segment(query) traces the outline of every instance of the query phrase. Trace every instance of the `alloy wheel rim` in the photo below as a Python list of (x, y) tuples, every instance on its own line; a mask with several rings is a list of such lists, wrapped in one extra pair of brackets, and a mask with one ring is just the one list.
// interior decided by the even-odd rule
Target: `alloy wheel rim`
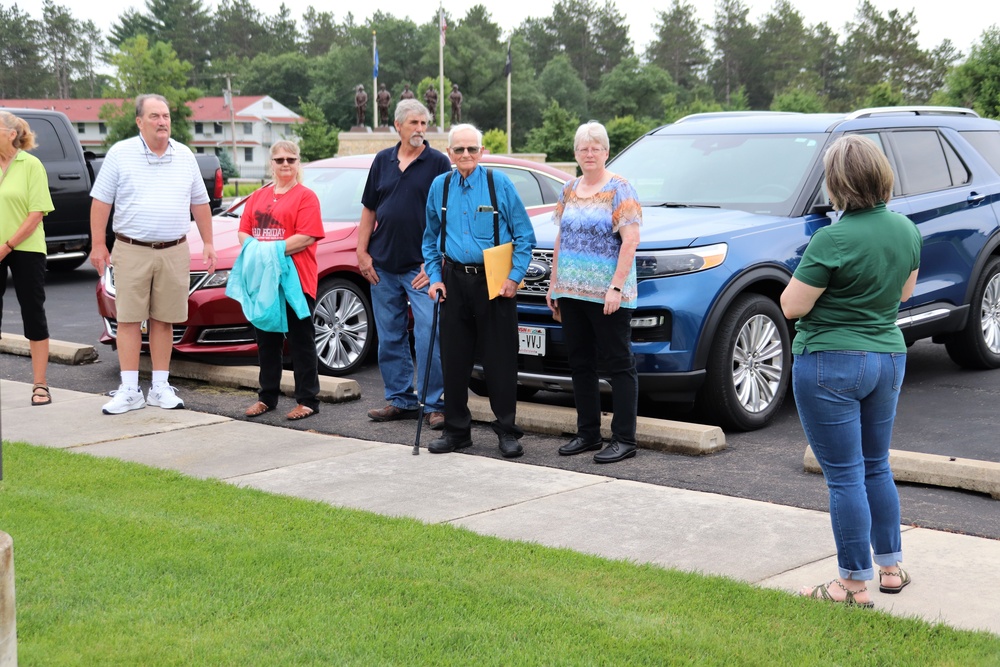
[(316, 333), (315, 338), (318, 358), (325, 366), (335, 369), (344, 369), (355, 363), (364, 351), (369, 336), (369, 324), (364, 305), (358, 295), (348, 289), (335, 289), (326, 293), (317, 303), (313, 318)]
[(991, 278), (984, 291), (981, 307), (981, 324), (984, 343), (993, 354), (1000, 354), (1000, 272)]
[(733, 384), (738, 401), (747, 412), (758, 413), (765, 411), (775, 400), (784, 370), (783, 349), (781, 337), (776, 324), (773, 320), (763, 315), (756, 315), (745, 322), (737, 337), (733, 355)]

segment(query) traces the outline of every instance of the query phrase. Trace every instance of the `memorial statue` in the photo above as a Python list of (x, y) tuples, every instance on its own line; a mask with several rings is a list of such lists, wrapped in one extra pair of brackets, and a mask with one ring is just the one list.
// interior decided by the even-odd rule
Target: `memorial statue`
[(356, 110), (356, 125), (360, 127), (364, 127), (368, 96), (364, 89), (363, 85), (359, 84), (356, 88), (355, 102)]
[(404, 89), (401, 93), (400, 100), (413, 99), (415, 98), (415, 94), (411, 90), (409, 84), (404, 84)]
[(461, 107), (463, 98), (462, 94), (459, 90), (458, 84), (452, 84), (452, 91), (449, 96), (449, 99), (451, 103), (451, 124), (453, 125), (461, 123)]
[(431, 119), (432, 124), (436, 117), (436, 109), (438, 101), (438, 94), (432, 83), (424, 93), (425, 105), (429, 112)]
[(389, 126), (389, 106), (391, 102), (391, 95), (386, 88), (385, 84), (381, 84), (376, 97), (376, 101), (378, 106), (378, 112), (379, 116), (378, 120), (380, 126)]

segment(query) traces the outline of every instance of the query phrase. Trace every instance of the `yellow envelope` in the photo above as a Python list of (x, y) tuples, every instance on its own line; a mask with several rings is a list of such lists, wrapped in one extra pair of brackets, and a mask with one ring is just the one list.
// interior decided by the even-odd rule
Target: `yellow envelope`
[(484, 260), (487, 282), (489, 299), (494, 299), (499, 295), (503, 282), (509, 278), (512, 267), (513, 244), (509, 242), (483, 250)]

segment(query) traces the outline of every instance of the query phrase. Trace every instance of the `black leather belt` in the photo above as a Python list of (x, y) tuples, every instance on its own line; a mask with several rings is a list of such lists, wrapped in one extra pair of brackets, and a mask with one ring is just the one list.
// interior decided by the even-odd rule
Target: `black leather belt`
[(449, 259), (445, 257), (445, 263), (460, 272), (468, 274), (476, 274), (485, 273), (485, 265), (480, 265), (462, 264)]
[(156, 249), (164, 249), (173, 247), (186, 242), (186, 237), (171, 241), (161, 241), (152, 242), (137, 240), (116, 232), (115, 234), (116, 240), (127, 244)]

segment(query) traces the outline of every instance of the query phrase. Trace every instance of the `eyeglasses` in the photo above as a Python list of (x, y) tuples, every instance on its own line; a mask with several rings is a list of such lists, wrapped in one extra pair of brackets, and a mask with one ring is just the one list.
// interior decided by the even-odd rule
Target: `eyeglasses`
[(173, 145), (168, 141), (166, 152), (161, 156), (154, 153), (149, 149), (144, 139), (140, 136), (147, 162), (150, 166), (158, 166), (172, 163), (173, 151)]
[(286, 163), (290, 165), (294, 164), (298, 161), (298, 157), (282, 157), (278, 158), (272, 158), (272, 161), (280, 165), (286, 164)]
[(585, 155), (590, 155), (601, 154), (606, 150), (602, 147), (590, 147), (586, 148), (576, 148), (574, 152)]
[(470, 155), (475, 155), (479, 152), (481, 147), (477, 146), (469, 146), (465, 147), (461, 146), (459, 147), (451, 147), (450, 150), (456, 154), (460, 155), (466, 152)]

